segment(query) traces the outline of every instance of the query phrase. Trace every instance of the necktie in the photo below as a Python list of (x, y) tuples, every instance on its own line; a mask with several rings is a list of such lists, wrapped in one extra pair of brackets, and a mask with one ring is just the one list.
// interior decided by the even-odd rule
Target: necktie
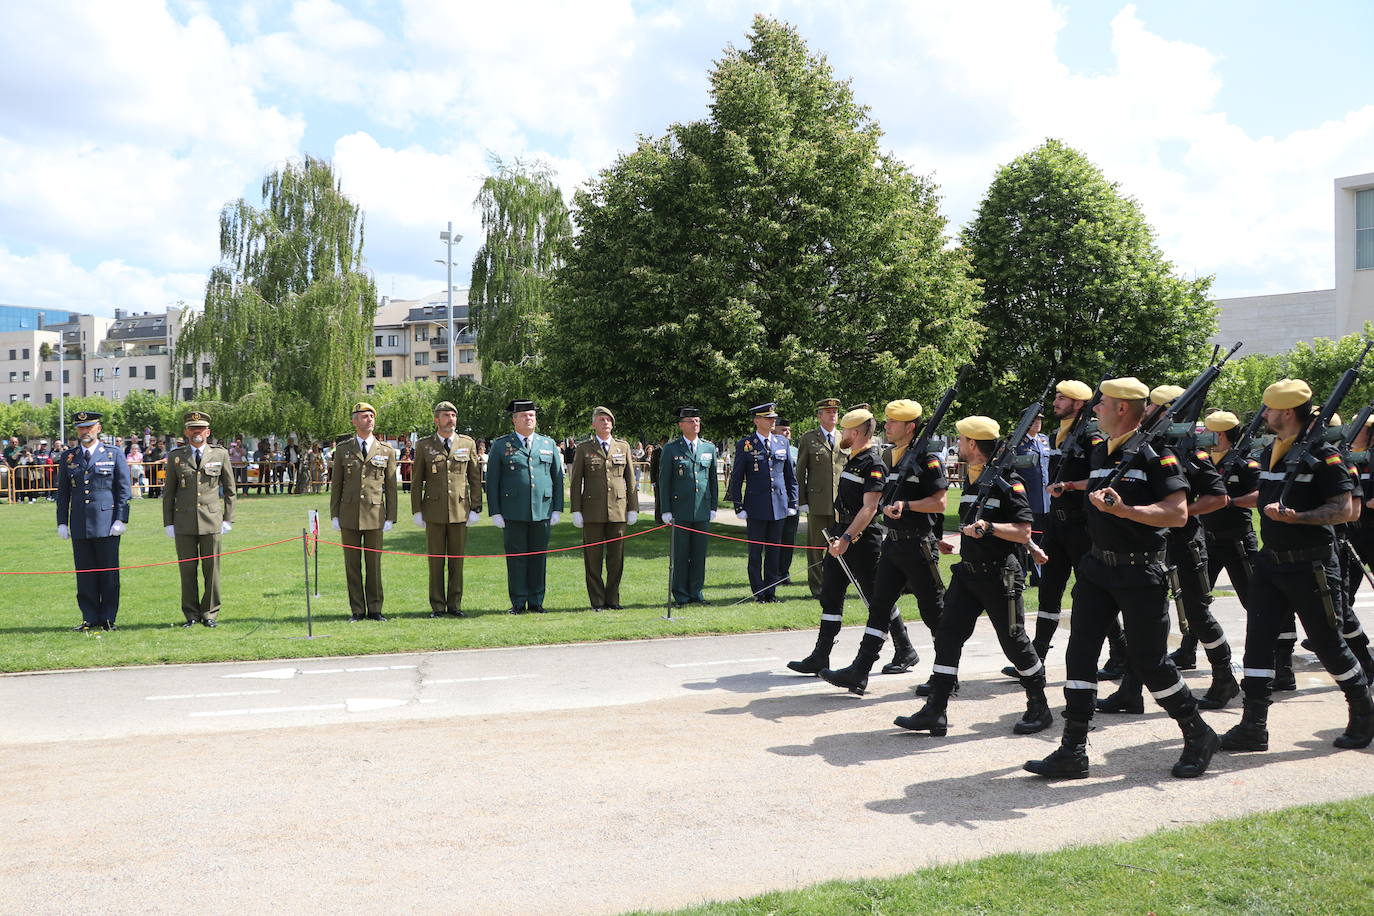
[(608, 443), (602, 440), (601, 445), (603, 451), (603, 455), (608, 455), (609, 447)]
[(360, 439), (359, 441), (361, 450), (363, 457), (367, 456), (368, 449), (368, 445), (366, 440)]
[(444, 449), (447, 454), (451, 451), (451, 440), (446, 438), (442, 441), (444, 441)]
[(194, 459), (196, 468), (200, 468), (202, 460), (202, 454), (200, 449), (196, 448), (194, 451)]
[(825, 436), (828, 446), (832, 448), (834, 447), (834, 442), (833, 435), (830, 431), (825, 431)]

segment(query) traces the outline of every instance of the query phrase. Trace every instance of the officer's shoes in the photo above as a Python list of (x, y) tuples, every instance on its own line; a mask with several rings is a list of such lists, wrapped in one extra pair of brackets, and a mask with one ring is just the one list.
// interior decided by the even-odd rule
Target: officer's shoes
[(1289, 692), (1297, 690), (1296, 678), (1292, 668), (1278, 668), (1272, 681), (1271, 691), (1275, 692)]
[(817, 675), (824, 669), (828, 667), (829, 661), (829, 654), (819, 655), (814, 653), (801, 661), (790, 661), (786, 664), (788, 669), (798, 673), (810, 675)]
[(178, 626), (182, 628), (192, 628), (199, 622), (194, 620), (187, 620)]
[[(618, 604), (608, 604), (605, 609), (614, 610), (624, 610), (623, 605), (616, 603)], [(701, 604), (706, 604), (702, 600)]]
[(1374, 739), (1374, 702), (1367, 691), (1362, 695), (1348, 701), (1349, 713), (1348, 724), (1344, 733), (1335, 739), (1333, 743), (1335, 747), (1345, 749), (1360, 749), (1369, 746)]
[(1223, 708), (1240, 693), (1239, 684), (1228, 669), (1219, 676), (1215, 676), (1211, 685), (1205, 695), (1197, 700), (1199, 708), (1207, 710), (1218, 710)]
[(458, 618), (466, 618), (469, 616), (460, 609), (452, 609), (445, 612), (447, 616)]
[(118, 629), (117, 625), (113, 622), (105, 622), (101, 624), (101, 628), (106, 631), (117, 631)]
[(1023, 765), (1023, 769), (1038, 776), (1054, 779), (1078, 779), (1087, 778), (1089, 774), (1089, 764), (1084, 744), (1062, 745), (1042, 760), (1030, 760)]
[(430, 619), (441, 618), (447, 616), (447, 611), (431, 611), (428, 616)]
[(826, 668), (818, 672), (818, 676), (823, 680), (833, 685), (847, 690), (859, 696), (864, 696), (868, 680), (868, 666), (860, 666), (857, 662), (847, 668), (834, 670)]
[(1014, 734), (1021, 735), (1027, 735), (1037, 733), (1050, 727), (1053, 723), (1053, 715), (1047, 703), (1033, 700), (1028, 702), (1027, 708), (1022, 718), (1013, 727)]
[(1243, 720), (1220, 737), (1220, 747), (1228, 751), (1261, 752), (1268, 750), (1268, 736), (1267, 727), (1263, 724)]
[(217, 624), (216, 620), (212, 619), (207, 619), (203, 621), (203, 625), (208, 628), (216, 628)]
[(1195, 713), (1180, 722), (1185, 741), (1183, 752), (1171, 771), (1174, 778), (1195, 778), (1205, 773), (1212, 758), (1221, 745), (1220, 740), (1213, 729), (1205, 722), (1199, 714)]
[(530, 612), (538, 614), (542, 614), (546, 612), (542, 606), (530, 606)]
[(910, 716), (899, 716), (895, 718), (893, 724), (901, 728), (914, 731), (925, 731), (935, 737), (942, 737), (947, 734), (948, 726), (946, 713), (943, 702), (937, 707), (932, 702), (928, 704), (915, 714)]
[(517, 608), (511, 607), (507, 613), (511, 615), (520, 615), (525, 613), (525, 610), (522, 608)]
[(1196, 649), (1189, 650), (1181, 647), (1170, 653), (1170, 658), (1178, 670), (1194, 670), (1197, 665)]
[(1144, 710), (1143, 696), (1139, 693), (1133, 694), (1124, 694), (1119, 690), (1105, 698), (1096, 699), (1096, 708), (1098, 712), (1116, 714), (1143, 714)]
[[(912, 689), (913, 694), (919, 697), (927, 697), (931, 695), (932, 689), (931, 680), (914, 686)], [(958, 696), (959, 692), (959, 682), (956, 680), (953, 684), (950, 691), (950, 696)]]
[(380, 614), (375, 615), (370, 615), (367, 619), (378, 622), (387, 622), (388, 618)]
[(88, 632), (92, 629), (92, 625), (84, 622), (70, 629), (75, 632)]
[(1127, 670), (1127, 665), (1124, 659), (1109, 657), (1107, 661), (1099, 671), (1098, 669), (1097, 676), (1099, 680), (1118, 680), (1122, 678)]
[(894, 650), (894, 656), (891, 662), (883, 666), (880, 673), (887, 674), (906, 673), (919, 662), (919, 655), (915, 649), (912, 647), (905, 650), (898, 649)]

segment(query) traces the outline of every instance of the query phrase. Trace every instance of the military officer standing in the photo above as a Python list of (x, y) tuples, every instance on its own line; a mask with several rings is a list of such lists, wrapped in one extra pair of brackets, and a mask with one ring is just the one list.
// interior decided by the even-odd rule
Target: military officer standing
[(664, 522), (673, 525), (670, 560), (671, 573), (670, 590), (673, 605), (679, 606), (691, 603), (706, 604), (703, 591), (708, 540), (706, 532), (715, 519), (718, 500), (718, 456), (714, 444), (700, 438), (701, 421), (698, 407), (683, 406), (677, 409), (676, 414), (681, 435), (667, 443), (659, 452), (659, 511)]
[(119, 603), (120, 581), (118, 570), (120, 537), (125, 530), (129, 518), (130, 478), (126, 460), (121, 450), (107, 447), (99, 441), (101, 413), (87, 411), (75, 413), (73, 421), (78, 433), (78, 445), (67, 450), (61, 458), (56, 497), (57, 533), (62, 539), (71, 539), (77, 580), (77, 599), (83, 622), (72, 630), (86, 632), (94, 629), (115, 630)]
[(775, 402), (769, 402), (750, 409), (756, 432), (737, 441), (726, 499), (733, 503), (736, 516), (745, 520), (748, 540), (748, 571), (752, 596), (760, 603), (777, 603), (776, 588), (781, 579), (779, 560), (784, 518), (797, 513), (797, 481), (787, 439), (771, 434), (777, 417)]
[[(465, 617), (461, 607), (463, 587), (463, 557), (469, 525), (476, 524), (482, 509), (481, 468), (475, 441), (471, 437), (456, 433), (457, 411), (452, 402), (442, 401), (433, 410), (436, 434), (417, 441), (411, 475), (411, 504), (414, 524), (425, 528), (428, 557), (430, 617)], [(445, 583), (445, 566), (449, 576)]]
[[(623, 570), (624, 542), (616, 539), (623, 538), (627, 525), (632, 526), (637, 521), (639, 506), (630, 446), (625, 440), (611, 437), (615, 417), (608, 408), (598, 406), (592, 412), (592, 423), (595, 435), (575, 448), (570, 477), (570, 494), (573, 523), (583, 531), (585, 579), (591, 607), (595, 611), (621, 608), (619, 590)], [(606, 576), (603, 581), (603, 557)]]
[(351, 420), (356, 435), (337, 444), (332, 457), (330, 512), (334, 529), (341, 531), (350, 608), (350, 620), (370, 619), (383, 621), (383, 587), (380, 573), (383, 532), (391, 530), (398, 515), (396, 460), (396, 451), (374, 437), (375, 408), (365, 401), (353, 405)]
[[(179, 565), (181, 588), (181, 607), (185, 620), (182, 626), (188, 629), (198, 623), (215, 628), (220, 607), (220, 565), (221, 537), (232, 529), (236, 491), (229, 454), (225, 448), (210, 444), (210, 422), (207, 414), (192, 410), (184, 418), (185, 445), (171, 451), (167, 457), (166, 478), (162, 496), (164, 526), (168, 536), (174, 539)], [(204, 577), (204, 593), (200, 591), (198, 564)]]
[[(839, 434), (836, 428), (840, 402), (838, 398), (826, 398), (817, 402), (816, 416), (820, 427), (802, 435), (797, 445), (797, 477), (799, 496), (799, 515), (807, 516), (807, 544), (814, 548), (827, 547), (826, 532), (835, 522), (834, 502), (838, 493), (838, 484), (845, 462), (845, 456), (839, 446)], [(808, 583), (813, 597), (820, 598), (822, 583), (822, 565), (808, 561)]]
[(542, 552), (548, 548), (551, 526), (557, 524), (563, 507), (563, 458), (554, 439), (536, 432), (538, 406), (532, 401), (516, 398), (506, 408), (511, 413), (514, 431), (493, 441), (489, 455), (486, 486), (488, 508), (493, 524), (502, 529), (505, 551), (509, 554), (531, 554), (507, 557), (508, 589), (511, 605), (509, 613), (544, 612), (547, 556)]

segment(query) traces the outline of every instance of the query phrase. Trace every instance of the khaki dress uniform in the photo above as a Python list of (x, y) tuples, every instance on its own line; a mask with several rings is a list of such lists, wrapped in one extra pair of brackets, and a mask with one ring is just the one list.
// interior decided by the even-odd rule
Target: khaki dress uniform
[[(807, 507), (807, 544), (814, 548), (827, 546), (826, 531), (835, 524), (834, 503), (838, 495), (838, 484), (847, 458), (839, 447), (839, 429), (837, 425), (828, 442), (824, 430), (818, 428), (802, 435), (798, 441), (797, 478), (800, 496), (798, 501)], [(812, 596), (820, 598), (823, 576), (822, 564), (809, 564), (808, 583)]]
[[(429, 571), (429, 598), (432, 615), (462, 616), (463, 557), (470, 514), (482, 512), (481, 466), (475, 441), (469, 436), (456, 434), (446, 441), (437, 434), (417, 441), (411, 477), (411, 513), (420, 515), (425, 526)], [(449, 570), (445, 584), (445, 565)]]
[[(587, 590), (592, 609), (620, 606), (619, 588), (623, 572), (624, 542), (617, 539), (608, 544), (597, 543), (624, 536), (629, 515), (637, 515), (639, 508), (630, 446), (625, 440), (613, 438), (606, 444), (595, 435), (575, 449), (570, 476), (570, 496), (571, 510), (582, 515), (583, 543), (589, 546), (584, 547), (584, 564)], [(604, 582), (602, 577), (603, 557), (605, 570)]]
[(382, 619), (383, 590), (380, 572), (380, 553), (384, 523), (395, 523), (397, 516), (397, 454), (393, 448), (374, 438), (364, 453), (356, 436), (349, 436), (334, 449), (331, 470), (330, 515), (339, 519), (351, 615), (353, 619)]
[[(162, 497), (164, 526), (173, 527), (177, 558), (186, 562), (202, 556), (199, 562), (179, 563), (182, 611), (187, 623), (215, 624), (220, 608), (220, 557), (223, 523), (233, 523), (236, 493), (230, 456), (225, 447), (204, 445), (198, 463), (193, 446), (188, 445), (172, 450), (167, 457), (165, 481)], [(197, 566), (204, 581), (204, 592), (200, 591)]]

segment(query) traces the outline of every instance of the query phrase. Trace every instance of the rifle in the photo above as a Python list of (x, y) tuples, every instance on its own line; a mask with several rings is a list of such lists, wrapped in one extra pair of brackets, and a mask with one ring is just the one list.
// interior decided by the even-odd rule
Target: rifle
[(1224, 481), (1236, 464), (1247, 459), (1251, 444), (1263, 424), (1265, 407), (1262, 402), (1255, 412), (1250, 422), (1217, 467), (1218, 471)]
[[(1219, 375), (1223, 366), (1242, 345), (1238, 341), (1219, 361), (1210, 365), (1199, 374), (1182, 394), (1166, 405), (1157, 405), (1147, 413), (1139, 426), (1123, 446), (1121, 458), (1100, 489), (1114, 488), (1135, 463), (1138, 456), (1145, 447), (1167, 436), (1176, 417), (1184, 416), (1194, 408), (1196, 403), (1202, 403), (1210, 386)], [(1110, 495), (1103, 498), (1108, 505), (1115, 505), (1115, 500)]]
[(1070, 459), (1081, 456), (1084, 450), (1081, 441), (1081, 434), (1093, 417), (1093, 410), (1102, 398), (1101, 382), (1113, 377), (1110, 370), (1103, 375), (1090, 400), (1078, 411), (1066, 437), (1061, 452), (1061, 457), (1050, 485), (1063, 482), (1063, 475)]
[(1374, 400), (1360, 410), (1345, 430), (1338, 448), (1343, 456), (1349, 456), (1355, 439), (1365, 426), (1374, 410)]
[(1025, 408), (1014, 431), (1000, 442), (996, 451), (985, 467), (979, 482), (978, 491), (972, 506), (972, 514), (964, 524), (976, 524), (981, 518), (987, 502), (995, 490), (996, 483), (1013, 464), (1016, 446), (1024, 440), (1034, 420), (1042, 413), (1044, 402), (1049, 398), (1055, 382), (1051, 376), (1039, 398)]
[(919, 428), (902, 459), (888, 476), (887, 482), (879, 498), (879, 510), (891, 505), (896, 501), (901, 482), (925, 461), (925, 455), (931, 438), (953, 403), (970, 367), (967, 364), (960, 368), (953, 384), (948, 388), (935, 410)]
[(1307, 463), (1316, 447), (1326, 441), (1326, 432), (1329, 421), (1359, 377), (1359, 371), (1370, 349), (1374, 347), (1374, 340), (1368, 340), (1364, 349), (1352, 366), (1345, 371), (1326, 400), (1317, 416), (1310, 421), (1291, 450), (1288, 459), (1289, 465), (1284, 477), (1283, 485), (1278, 502), (1281, 507), (1286, 507), (1297, 475)]

